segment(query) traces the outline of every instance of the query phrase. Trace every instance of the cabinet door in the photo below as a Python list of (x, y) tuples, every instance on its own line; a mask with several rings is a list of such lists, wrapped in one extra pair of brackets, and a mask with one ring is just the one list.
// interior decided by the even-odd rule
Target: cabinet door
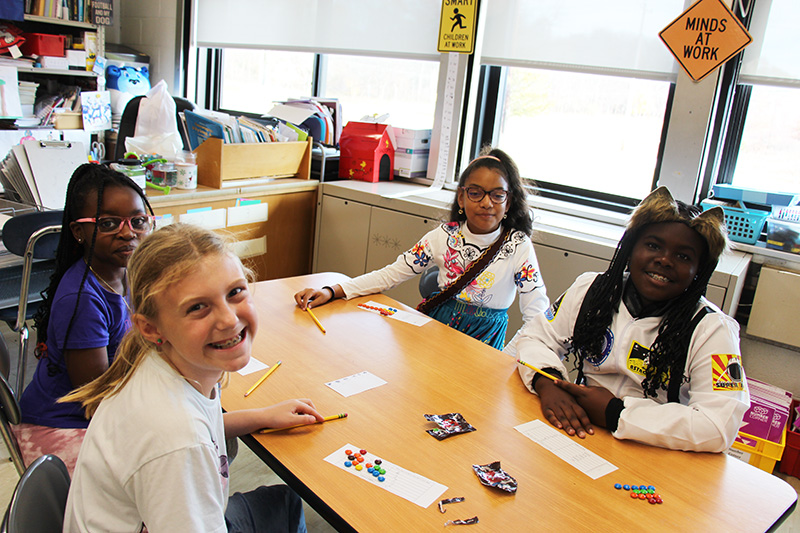
[[(438, 222), (434, 220), (381, 208), (372, 207), (366, 265), (367, 272), (380, 268), (394, 262), (399, 255), (409, 249), (426, 233), (437, 226)], [(384, 293), (389, 296), (407, 305), (414, 307), (420, 302), (421, 298), (418, 288), (419, 277), (415, 277)]]
[(324, 195), (322, 201), (318, 239), (317, 254), (315, 272), (338, 272), (354, 277), (364, 273), (367, 253), (367, 245), (369, 238), (370, 211), (371, 206), (330, 196)]
[(547, 292), (551, 302), (560, 296), (564, 291), (570, 287), (577, 277), (585, 272), (604, 272), (608, 267), (609, 261), (607, 260), (581, 254), (540, 244), (535, 244), (535, 250)]

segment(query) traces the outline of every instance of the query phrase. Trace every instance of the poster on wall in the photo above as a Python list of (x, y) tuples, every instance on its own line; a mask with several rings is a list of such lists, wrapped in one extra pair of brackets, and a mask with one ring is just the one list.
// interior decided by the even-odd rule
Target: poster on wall
[(111, 0), (93, 0), (92, 4), (93, 16), (93, 23), (96, 25), (111, 26), (113, 22), (113, 6)]

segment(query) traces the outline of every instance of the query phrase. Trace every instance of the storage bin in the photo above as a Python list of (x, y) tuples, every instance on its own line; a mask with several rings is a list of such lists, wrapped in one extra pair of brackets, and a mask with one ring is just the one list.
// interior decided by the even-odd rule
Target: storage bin
[(273, 179), (293, 177), (306, 180), (310, 178), (310, 169), (312, 141), (298, 142), (240, 143), (226, 144), (219, 138), (209, 138), (196, 149), (198, 170), (198, 184), (216, 188), (234, 187), (252, 184), (256, 179)]
[(755, 244), (760, 237), (766, 220), (770, 213), (766, 211), (726, 205), (724, 203), (711, 200), (702, 200), (701, 205), (704, 211), (718, 206), (723, 208), (725, 221), (727, 227), (729, 238), (734, 241), (746, 244)]
[(65, 35), (60, 35), (33, 33), (24, 33), (25, 41), (20, 48), (24, 56), (44, 56), (65, 57)]
[(791, 430), (793, 423), (797, 416), (796, 411), (798, 404), (798, 400), (793, 400), (791, 405), (790, 418), (787, 425), (789, 429), (786, 434), (786, 445), (779, 467), (780, 472), (799, 478), (800, 478), (800, 433)]
[(781, 220), (771, 217), (767, 218), (767, 239), (766, 244), (767, 248), (798, 254), (800, 251), (800, 223), (786, 220)]
[(776, 462), (780, 460), (783, 454), (787, 439), (787, 431), (784, 426), (781, 442), (777, 443), (744, 433), (740, 431), (731, 449), (750, 454), (747, 458), (740, 454), (736, 454), (729, 449), (728, 455), (733, 455), (743, 460), (747, 459), (747, 463), (770, 473), (774, 470)]

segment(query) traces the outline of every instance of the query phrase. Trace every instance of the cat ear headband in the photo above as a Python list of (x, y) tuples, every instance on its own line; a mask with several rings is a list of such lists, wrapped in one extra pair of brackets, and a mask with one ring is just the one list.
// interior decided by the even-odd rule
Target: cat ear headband
[(723, 208), (715, 207), (695, 216), (688, 216), (680, 212), (677, 204), (666, 187), (662, 186), (648, 194), (634, 210), (627, 225), (628, 230), (638, 229), (649, 224), (669, 222), (681, 222), (698, 232), (705, 240), (708, 246), (710, 257), (716, 260), (728, 247), (727, 230), (725, 225)]

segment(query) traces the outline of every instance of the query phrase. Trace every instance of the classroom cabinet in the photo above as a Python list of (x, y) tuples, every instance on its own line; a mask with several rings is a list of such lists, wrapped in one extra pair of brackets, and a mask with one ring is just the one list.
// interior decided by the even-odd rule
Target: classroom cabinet
[[(317, 237), (317, 250), (314, 267), (314, 272), (340, 272), (352, 277), (380, 268), (395, 261), (398, 255), (409, 249), (426, 233), (439, 223), (434, 219), (395, 211), (329, 195), (322, 195), (319, 226)], [(410, 306), (416, 306), (421, 299), (418, 289), (418, 278), (414, 278), (385, 293), (395, 299)]]
[[(148, 198), (157, 216), (172, 215), (163, 220), (180, 221), (180, 216), (199, 209), (211, 209), (212, 213), (199, 212), (207, 220), (222, 220), (224, 228), (216, 224), (213, 229), (230, 233), (236, 240), (237, 252), (247, 265), (254, 270), (258, 281), (301, 275), (310, 273), (316, 202), (316, 182), (308, 182), (291, 192), (258, 188), (242, 188), (235, 191), (217, 190), (202, 187), (198, 188), (199, 192), (174, 190), (168, 195), (148, 190)], [(228, 208), (235, 207), (240, 199), (253, 200), (265, 205), (266, 220), (242, 221), (228, 215)]]

